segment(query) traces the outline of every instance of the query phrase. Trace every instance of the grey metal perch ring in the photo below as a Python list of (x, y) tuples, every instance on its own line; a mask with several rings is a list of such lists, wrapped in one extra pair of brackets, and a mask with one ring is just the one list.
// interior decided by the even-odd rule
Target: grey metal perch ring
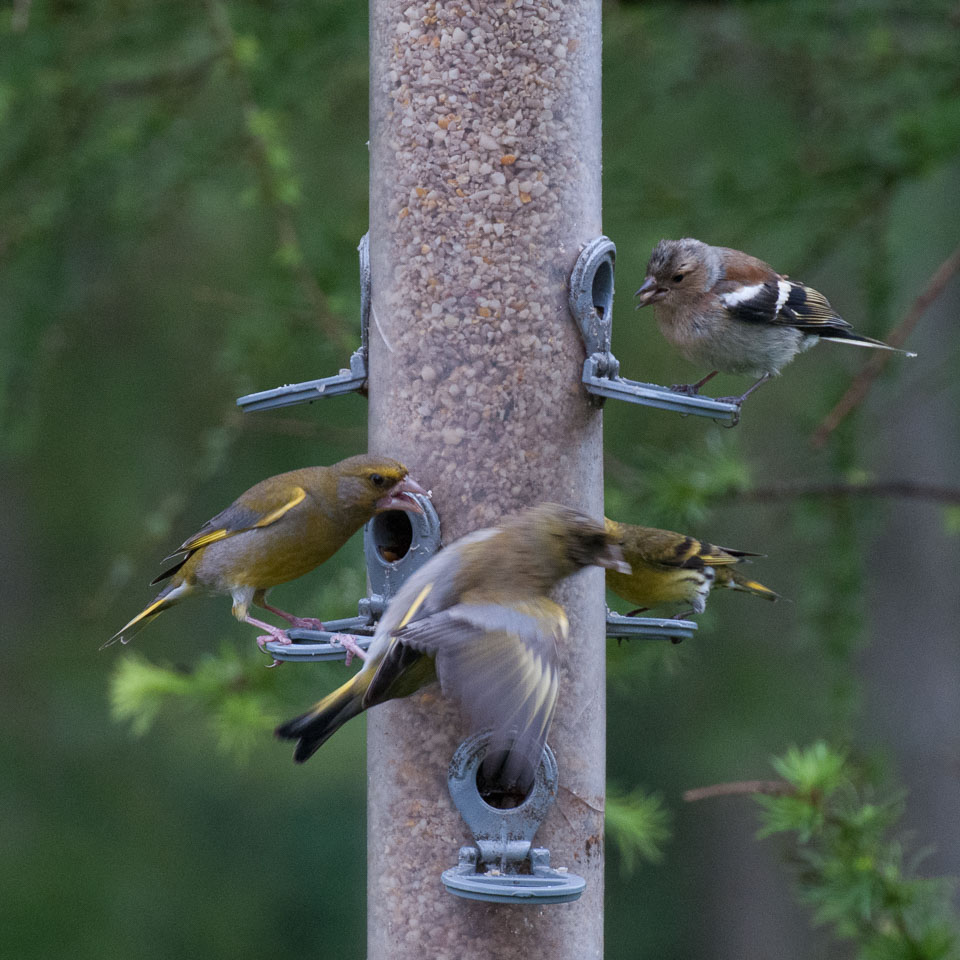
[(689, 396), (659, 385), (625, 379), (619, 375), (619, 363), (611, 351), (614, 284), (615, 244), (605, 236), (600, 236), (585, 245), (578, 258), (571, 273), (569, 289), (569, 307), (579, 327), (586, 349), (582, 380), (588, 392), (601, 402), (607, 397), (681, 413), (698, 415), (734, 424), (739, 420), (739, 407), (735, 404), (697, 395)]
[(608, 639), (628, 640), (635, 639), (670, 640), (673, 644), (692, 638), (699, 626), (693, 621), (681, 619), (643, 618), (622, 615), (608, 609), (606, 617), (606, 635)]
[[(477, 785), (477, 774), (489, 742), (489, 733), (480, 733), (470, 737), (459, 746), (451, 761), (448, 773), (448, 787), (454, 803), (474, 838), (475, 846), (463, 846), (459, 852), (458, 865), (445, 871), (441, 878), (447, 891), (462, 898), (493, 902), (541, 904), (570, 902), (579, 898), (585, 888), (584, 879), (563, 869), (551, 868), (549, 851), (544, 848), (532, 848), (532, 840), (556, 797), (558, 781), (558, 768), (553, 752), (546, 746), (529, 795), (519, 806), (509, 809), (498, 809), (487, 804), (480, 795)], [(520, 872), (529, 863), (529, 872)]]

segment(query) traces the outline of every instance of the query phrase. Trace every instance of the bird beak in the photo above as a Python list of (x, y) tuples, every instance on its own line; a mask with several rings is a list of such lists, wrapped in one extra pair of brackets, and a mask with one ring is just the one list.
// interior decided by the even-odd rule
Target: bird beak
[(634, 296), (640, 299), (635, 309), (639, 309), (652, 303), (662, 299), (666, 295), (667, 291), (663, 288), (659, 288), (654, 277), (647, 276), (640, 288), (636, 291)]
[(604, 551), (596, 560), (596, 564), (602, 568), (612, 570), (627, 575), (632, 574), (632, 569), (629, 564), (625, 561), (620, 544), (609, 543)]
[(391, 488), (383, 497), (376, 501), (375, 506), (376, 513), (391, 510), (398, 510), (415, 513), (424, 514), (423, 508), (412, 498), (412, 494), (429, 497), (429, 493), (411, 478), (407, 476)]

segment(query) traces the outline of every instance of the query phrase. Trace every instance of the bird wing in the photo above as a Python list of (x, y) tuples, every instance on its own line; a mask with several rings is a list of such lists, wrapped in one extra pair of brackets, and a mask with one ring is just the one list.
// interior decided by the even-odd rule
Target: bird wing
[(389, 698), (388, 693), (399, 677), (421, 654), (412, 655), (413, 651), (404, 647), (397, 638), (397, 632), (411, 622), (428, 618), (458, 603), (461, 595), (458, 579), (464, 552), (471, 545), (488, 539), (497, 532), (489, 527), (465, 536), (437, 553), (423, 566), (408, 578), (391, 601), (379, 622), (368, 653), (368, 661), (378, 664), (365, 695), (365, 707)]
[(813, 334), (852, 329), (851, 325), (840, 317), (822, 293), (800, 282), (790, 280), (771, 271), (767, 273), (755, 268), (735, 272), (728, 270), (725, 278), (716, 284), (715, 291), (730, 315), (747, 323), (789, 326)]
[(635, 553), (648, 562), (674, 567), (692, 569), (736, 563), (743, 554), (732, 552), (695, 538), (670, 531), (651, 528), (640, 528), (643, 532), (626, 545), (626, 554)]
[(509, 603), (459, 603), (426, 618), (408, 621), (397, 628), (395, 636), (399, 645), (434, 657), (443, 694), (459, 701), (475, 730), (491, 728), (493, 732), (487, 758), (496, 758), (500, 776), (506, 783), (523, 783), (536, 772), (556, 705), (559, 681), (557, 642), (567, 636), (568, 621), (562, 608), (547, 597)]
[(266, 527), (274, 523), (303, 501), (307, 495), (306, 491), (297, 484), (273, 493), (244, 503), (243, 498), (239, 499), (209, 521), (195, 534), (183, 543), (175, 552), (165, 559), (171, 559), (183, 553), (189, 553), (213, 543), (252, 529)]

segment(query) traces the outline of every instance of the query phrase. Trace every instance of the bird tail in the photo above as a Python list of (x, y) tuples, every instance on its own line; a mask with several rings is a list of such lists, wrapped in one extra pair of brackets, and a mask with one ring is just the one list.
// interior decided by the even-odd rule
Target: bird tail
[(892, 346), (882, 341), (842, 329), (832, 328), (829, 334), (824, 333), (820, 335), (820, 339), (835, 342), (864, 347), (887, 350), (893, 352), (898, 352), (909, 357), (917, 357), (916, 353)]
[(747, 592), (759, 597), (772, 601), (783, 599), (780, 595), (758, 582), (749, 578), (735, 569), (727, 567), (725, 568), (717, 568), (717, 576), (716, 585), (743, 592)]
[(365, 710), (363, 700), (371, 679), (372, 671), (361, 670), (349, 681), (318, 702), (307, 712), (277, 727), (275, 733), (279, 738), (299, 740), (294, 755), (294, 762), (303, 763), (345, 723)]
[(191, 588), (183, 581), (173, 581), (164, 588), (150, 604), (101, 645), (101, 650), (117, 642), (126, 644), (144, 627), (155, 619), (165, 610), (179, 602), (185, 594), (191, 592)]

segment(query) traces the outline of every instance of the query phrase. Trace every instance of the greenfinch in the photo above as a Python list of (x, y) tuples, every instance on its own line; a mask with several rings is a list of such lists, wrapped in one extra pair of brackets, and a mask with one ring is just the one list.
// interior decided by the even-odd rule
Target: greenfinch
[(735, 566), (747, 558), (759, 555), (716, 546), (676, 532), (622, 523), (605, 519), (606, 531), (622, 548), (624, 557), (632, 570), (628, 575), (613, 569), (606, 572), (606, 583), (609, 589), (627, 601), (639, 605), (632, 615), (652, 607), (669, 604), (684, 604), (694, 613), (703, 613), (711, 588), (722, 587), (749, 593), (773, 601), (781, 598), (775, 592), (739, 572)]
[(769, 264), (738, 250), (710, 245), (689, 237), (678, 240), (661, 240), (652, 251), (643, 285), (636, 291), (637, 308), (652, 304), (659, 330), (685, 359), (713, 371), (697, 383), (671, 388), (692, 395), (719, 372), (750, 375), (759, 378), (743, 395), (723, 399), (739, 403), (801, 352), (824, 340), (915, 355), (858, 333), (833, 308), (824, 295), (810, 287), (776, 272)]
[(168, 581), (152, 602), (102, 645), (128, 642), (138, 630), (189, 595), (200, 592), (231, 595), (233, 602), (232, 615), (267, 632), (257, 640), (261, 647), (269, 640), (290, 643), (283, 631), (248, 614), (251, 603), (275, 614), (297, 628), (323, 628), (317, 619), (299, 618), (266, 603), (266, 592), (273, 586), (298, 578), (326, 561), (375, 514), (387, 510), (423, 511), (408, 494), (424, 492), (399, 461), (377, 456), (361, 455), (348, 458), (332, 465), (302, 468), (270, 477), (251, 487), (166, 558), (176, 562), (151, 582), (155, 584)]
[(556, 705), (559, 676), (557, 642), (567, 636), (568, 622), (564, 610), (547, 595), (557, 582), (592, 564), (628, 573), (620, 550), (601, 524), (576, 510), (545, 502), (502, 521), (498, 526), (470, 533), (439, 552), (407, 580), (390, 603), (377, 628), (362, 668), (353, 678), (298, 717), (276, 728), (278, 737), (298, 740), (293, 760), (305, 762), (343, 723), (376, 704), (407, 695), (438, 678), (444, 695), (458, 700), (474, 730), (492, 728), (492, 738), (484, 764), (485, 773), (502, 783), (526, 785), (538, 765)]

